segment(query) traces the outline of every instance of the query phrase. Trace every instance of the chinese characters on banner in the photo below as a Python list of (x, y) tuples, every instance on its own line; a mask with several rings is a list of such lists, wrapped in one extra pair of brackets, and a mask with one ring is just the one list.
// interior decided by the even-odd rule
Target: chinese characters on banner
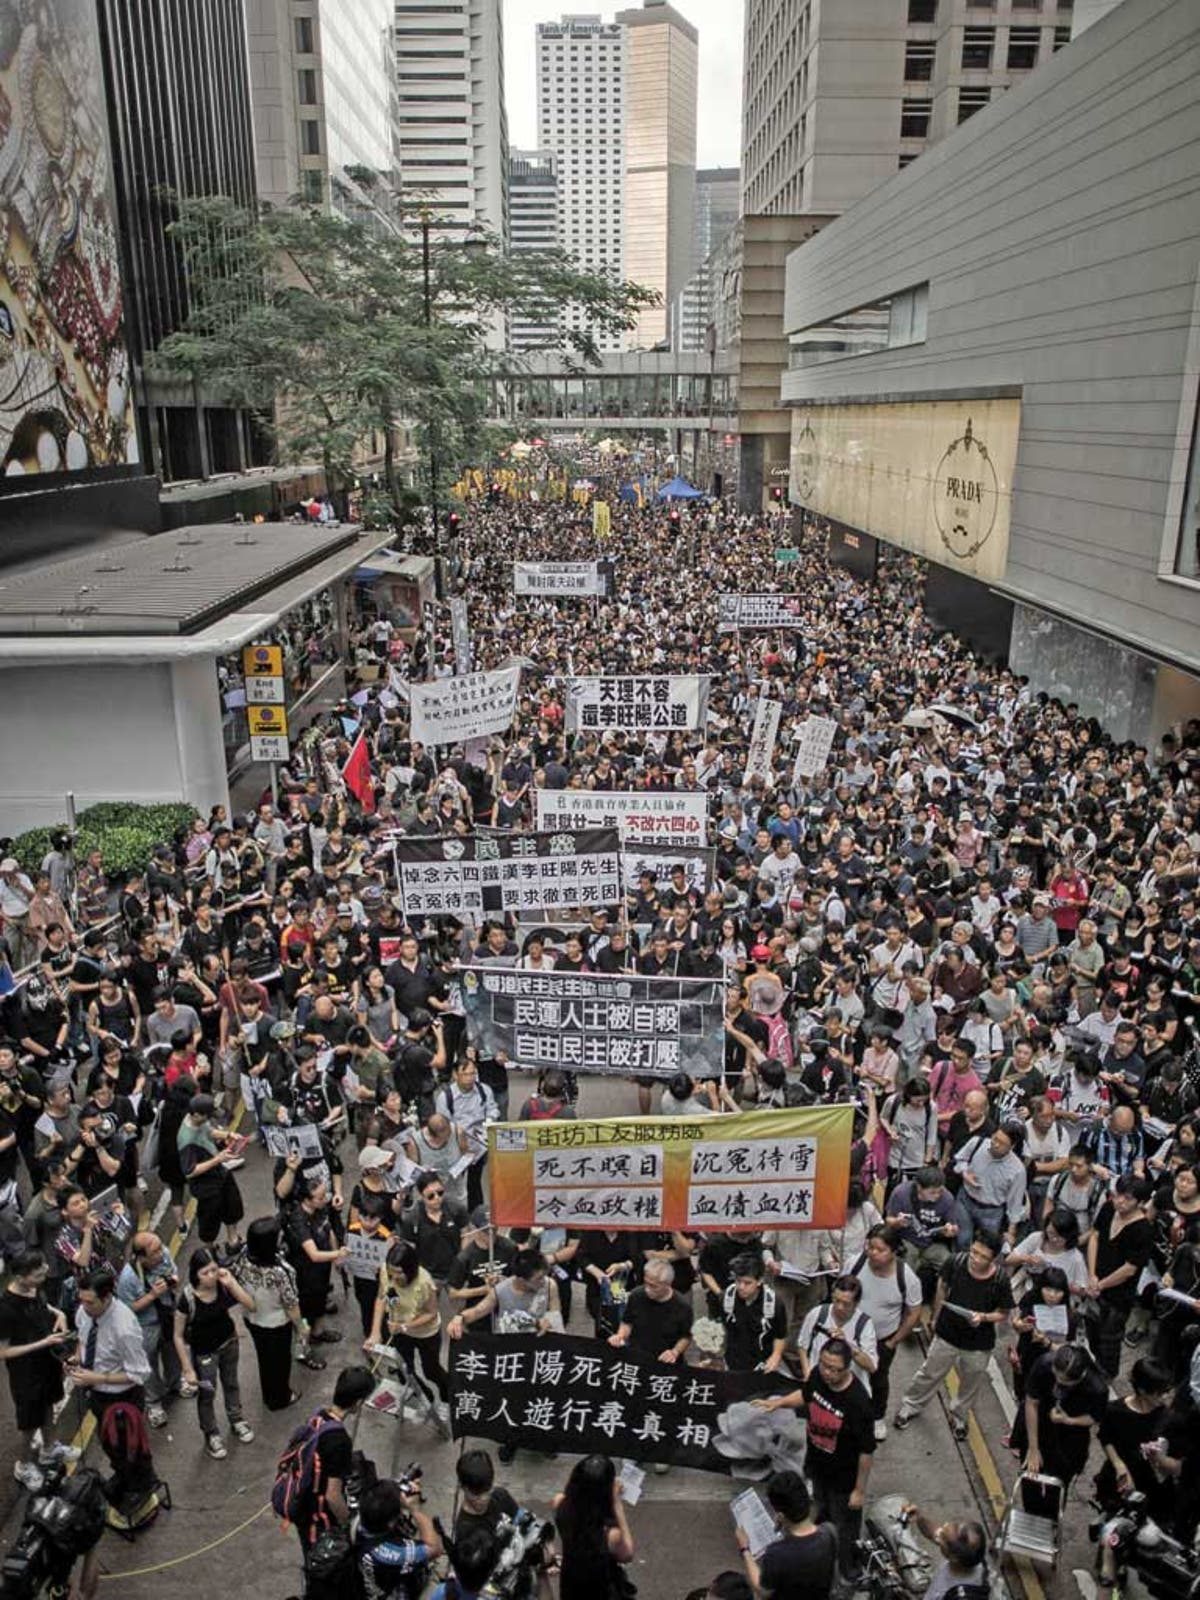
[(801, 615), (801, 597), (796, 594), (757, 593), (749, 594), (723, 595), (719, 597), (718, 632), (764, 629), (798, 629), (805, 626)]
[(772, 760), (782, 712), (781, 702), (764, 698), (759, 700), (749, 744), (744, 776), (744, 781), (747, 785), (755, 776), (769, 784), (772, 776)]
[(827, 763), (838, 726), (836, 719), (811, 716), (797, 730), (798, 745), (793, 774), (793, 784), (798, 783), (802, 778), (814, 776), (822, 771)]
[(521, 667), (513, 666), (490, 672), (475, 672), (424, 683), (409, 684), (411, 737), (427, 745), (448, 744), (507, 730), (515, 713)]
[(515, 1066), (533, 1068), (558, 1067), (578, 1073), (635, 1074), (669, 1079), (682, 1069), (701, 1079), (721, 1077), (724, 1047), (724, 990), (721, 981), (557, 972), (536, 973), (490, 966), (467, 967), (461, 978), (469, 1036), (487, 1056), (503, 1048)]
[(448, 607), (450, 616), (455, 675), (460, 676), (471, 673), (472, 665), (472, 648), (469, 629), (468, 604), (465, 598), (458, 597), (448, 600)]
[(344, 1243), (349, 1253), (346, 1265), (358, 1276), (377, 1275), (385, 1262), (391, 1238), (370, 1237), (358, 1232), (347, 1230)]
[(703, 894), (710, 888), (715, 878), (715, 849), (711, 848), (670, 851), (655, 851), (627, 848), (621, 853), (627, 889), (637, 889), (640, 875), (643, 871), (653, 872), (657, 885), (664, 886), (669, 882), (674, 865), (683, 865), (686, 886)]
[(707, 717), (709, 682), (707, 677), (676, 675), (664, 676), (583, 677), (569, 680), (565, 723), (566, 731), (616, 729), (651, 731), (695, 730), (704, 726)]
[(492, 1214), (495, 1225), (733, 1231), (843, 1226), (848, 1185), (853, 1106), (839, 1105), (706, 1117), (636, 1118), (498, 1125), (489, 1129)]
[(620, 902), (623, 893), (619, 839), (615, 829), (589, 829), (555, 833), (508, 834), (440, 839), (399, 838), (394, 843), (397, 876), (407, 918), (448, 915), (461, 918), (608, 906)]
[(607, 591), (606, 574), (599, 562), (514, 562), (514, 593), (521, 595), (603, 597)]
[(703, 793), (682, 792), (558, 790), (534, 789), (536, 828), (548, 831), (594, 827), (617, 828), (623, 848), (646, 846), (687, 849), (704, 847), (707, 834), (707, 796)]
[(521, 1443), (540, 1452), (598, 1453), (645, 1462), (666, 1462), (713, 1472), (730, 1473), (745, 1449), (737, 1443), (737, 1418), (729, 1415), (731, 1406), (762, 1396), (788, 1392), (795, 1380), (755, 1372), (729, 1373), (663, 1364), (630, 1350), (617, 1350), (589, 1339), (565, 1335), (468, 1335), (449, 1346), (451, 1432), (455, 1439), (470, 1437)]

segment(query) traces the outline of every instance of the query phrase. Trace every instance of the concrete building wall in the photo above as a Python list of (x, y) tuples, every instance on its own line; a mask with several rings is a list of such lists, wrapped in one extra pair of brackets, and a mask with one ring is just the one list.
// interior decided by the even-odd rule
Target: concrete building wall
[[(788, 370), (781, 391), (792, 406), (963, 398), (1019, 394), (1020, 410), (1007, 563), (996, 587), (1010, 598), (1056, 617), (1075, 639), (1074, 619), (1132, 649), (1200, 670), (1200, 585), (1174, 573), (1200, 372), (1200, 14), (1193, 0), (1125, 0), (1039, 70), (794, 254), (788, 264), (784, 325), (792, 336), (927, 282), (928, 322), (920, 342)], [(1047, 634), (1040, 645), (1018, 626), (1013, 645), (1021, 661), (1052, 652)]]

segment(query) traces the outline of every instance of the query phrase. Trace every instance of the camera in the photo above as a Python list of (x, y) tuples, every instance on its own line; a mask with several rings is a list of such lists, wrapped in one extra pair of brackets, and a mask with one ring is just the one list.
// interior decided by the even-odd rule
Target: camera
[(42, 1490), (29, 1498), (22, 1527), (0, 1566), (0, 1600), (31, 1600), (46, 1588), (55, 1586), (65, 1593), (76, 1559), (90, 1551), (102, 1536), (106, 1522), (107, 1506), (99, 1473), (82, 1467), (69, 1477), (64, 1462), (46, 1468)]
[(499, 1600), (530, 1600), (536, 1591), (538, 1574), (544, 1565), (544, 1551), (556, 1533), (553, 1523), (537, 1517), (526, 1508), (520, 1508), (513, 1517), (502, 1517), (497, 1524), (496, 1533), (500, 1553), (485, 1591)]

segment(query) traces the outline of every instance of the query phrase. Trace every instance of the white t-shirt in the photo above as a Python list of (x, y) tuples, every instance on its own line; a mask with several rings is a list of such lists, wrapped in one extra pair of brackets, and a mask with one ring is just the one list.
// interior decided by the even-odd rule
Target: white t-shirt
[[(920, 1281), (911, 1268), (897, 1260), (895, 1269), (885, 1277), (878, 1276), (866, 1261), (854, 1274), (863, 1285), (863, 1295), (858, 1307), (871, 1317), (878, 1339), (882, 1341), (895, 1333), (907, 1312), (922, 1304), (922, 1289)], [(900, 1273), (904, 1279), (904, 1290), (902, 1296), (900, 1284)], [(854, 1270), (853, 1262), (846, 1270)]]

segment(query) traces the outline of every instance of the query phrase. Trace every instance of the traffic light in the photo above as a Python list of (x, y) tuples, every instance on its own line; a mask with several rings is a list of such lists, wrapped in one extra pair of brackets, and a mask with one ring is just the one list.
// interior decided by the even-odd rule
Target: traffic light
[(457, 512), (451, 511), (447, 517), (447, 530), (451, 537), (456, 536), (460, 530), (461, 524), (461, 518)]
[(681, 520), (679, 509), (671, 508), (668, 514), (668, 520), (673, 530), (677, 530)]
[(785, 497), (785, 490), (783, 486), (778, 484), (772, 487), (772, 499), (778, 503), (782, 503)]

